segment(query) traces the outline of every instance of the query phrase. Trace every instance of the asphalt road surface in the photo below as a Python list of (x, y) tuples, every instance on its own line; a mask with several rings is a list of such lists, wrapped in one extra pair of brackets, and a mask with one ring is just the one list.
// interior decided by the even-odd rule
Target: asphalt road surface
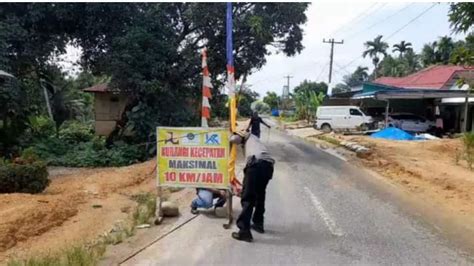
[[(304, 142), (272, 129), (270, 139), (265, 129), (262, 133), (262, 139), (276, 160), (274, 177), (269, 184), (267, 191), (266, 234), (259, 234), (253, 231), (254, 243), (240, 242), (232, 239), (230, 235), (236, 228), (235, 224), (231, 230), (226, 230), (221, 227), (225, 220), (202, 214), (176, 231), (146, 249), (125, 263), (125, 265), (326, 265), (346, 265), (350, 264), (365, 265), (474, 265), (473, 257), (457, 250), (427, 225), (398, 208), (398, 203), (385, 197), (370, 182), (364, 181), (371, 178), (367, 172)], [(236, 216), (240, 210), (239, 201), (234, 200)]]

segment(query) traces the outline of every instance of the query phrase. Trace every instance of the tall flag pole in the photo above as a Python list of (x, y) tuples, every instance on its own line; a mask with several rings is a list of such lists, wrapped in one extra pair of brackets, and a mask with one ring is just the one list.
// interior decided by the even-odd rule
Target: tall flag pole
[(211, 109), (209, 101), (212, 97), (210, 88), (211, 89), (213, 87), (211, 83), (210, 75), (207, 64), (207, 52), (205, 47), (202, 51), (202, 63), (203, 79), (202, 96), (203, 94), (202, 103), (201, 127), (207, 128), (208, 126), (208, 119), (210, 119), (210, 109)]
[[(232, 3), (227, 3), (226, 18), (226, 46), (227, 68), (227, 82), (226, 86), (228, 90), (228, 93), (230, 101), (229, 109), (230, 117), (230, 132), (236, 132), (236, 116), (237, 110), (236, 110), (235, 87), (235, 72), (233, 58), (233, 40), (232, 36), (233, 32), (232, 11)], [(229, 176), (232, 184), (234, 188), (240, 184), (236, 178), (235, 171), (235, 166), (237, 154), (236, 145), (232, 144), (230, 152), (229, 169)]]

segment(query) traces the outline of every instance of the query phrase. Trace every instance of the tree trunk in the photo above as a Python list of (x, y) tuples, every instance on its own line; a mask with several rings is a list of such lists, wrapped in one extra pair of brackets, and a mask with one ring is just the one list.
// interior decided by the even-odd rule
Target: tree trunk
[(468, 124), (469, 105), (470, 88), (468, 88), (466, 92), (465, 104), (464, 109), (464, 122), (462, 130), (462, 132), (467, 132)]
[(54, 120), (51, 107), (49, 100), (49, 98), (48, 93), (46, 88), (42, 83), (40, 80), (39, 83), (42, 89), (43, 89), (43, 93), (45, 98), (46, 105), (49, 117), (53, 122)]

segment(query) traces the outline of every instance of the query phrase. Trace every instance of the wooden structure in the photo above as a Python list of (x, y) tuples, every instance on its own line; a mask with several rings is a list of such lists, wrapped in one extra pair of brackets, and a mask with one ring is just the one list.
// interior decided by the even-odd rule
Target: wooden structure
[(109, 88), (108, 84), (100, 84), (82, 90), (86, 92), (94, 93), (94, 106), (95, 128), (95, 134), (102, 136), (108, 136), (114, 129), (116, 125), (117, 121), (119, 121), (126, 106), (128, 102), (128, 97), (121, 93), (113, 90)]

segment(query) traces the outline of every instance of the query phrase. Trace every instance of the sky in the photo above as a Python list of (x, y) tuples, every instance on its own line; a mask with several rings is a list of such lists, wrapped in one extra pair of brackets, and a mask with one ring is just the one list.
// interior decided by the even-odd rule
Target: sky
[[(415, 51), (419, 53), (425, 43), (435, 41), (438, 37), (447, 35), (455, 39), (464, 39), (464, 35), (458, 35), (452, 34), (447, 16), (449, 8), (447, 3), (437, 4), (411, 23), (410, 21), (434, 4), (432, 3), (415, 3), (407, 2), (385, 3), (343, 3), (317, 2), (311, 4), (306, 13), (308, 19), (304, 29), (303, 44), (305, 48), (300, 54), (293, 57), (287, 57), (282, 54), (273, 54), (267, 57), (266, 65), (249, 76), (248, 84), (263, 97), (269, 91), (274, 91), (280, 94), (287, 80), (284, 76), (294, 76), (290, 80), (290, 91), (304, 80), (328, 82), (330, 44), (323, 43), (323, 39), (333, 38), (337, 41), (344, 40), (344, 45), (335, 45), (332, 83), (335, 84), (342, 81), (342, 77), (354, 71), (358, 65), (372, 67), (371, 58), (363, 59), (361, 54), (364, 50), (364, 41), (372, 40), (379, 35), (384, 35), (382, 39), (388, 42), (390, 46), (403, 40), (412, 43)], [(351, 65), (344, 67), (352, 61), (354, 61)], [(394, 32), (395, 34), (387, 40)]]
[[(421, 3), (405, 2), (384, 3), (368, 2), (348, 2), (315, 2), (310, 5), (306, 13), (308, 20), (303, 27), (304, 31), (303, 44), (305, 48), (301, 53), (293, 57), (288, 57), (280, 53), (273, 53), (267, 57), (267, 64), (260, 69), (256, 70), (248, 77), (247, 84), (262, 97), (269, 91), (273, 91), (281, 95), (283, 87), (287, 81), (284, 76), (290, 75), (290, 91), (303, 80), (320, 81), (328, 82), (330, 44), (323, 43), (323, 39), (333, 38), (337, 41), (344, 40), (344, 44), (335, 45), (332, 84), (336, 84), (342, 81), (343, 76), (352, 72), (359, 66), (369, 67), (371, 72), (372, 64), (370, 58), (361, 58), (364, 47), (363, 43), (368, 40), (372, 40), (379, 35), (384, 35), (382, 39), (388, 42), (390, 46), (403, 40), (411, 42), (415, 51), (419, 53), (425, 43), (432, 42), (442, 36), (448, 35), (456, 40), (464, 39), (464, 35), (456, 35), (452, 33), (448, 19), (449, 3), (436, 4), (428, 2)], [(81, 53), (80, 49), (69, 46), (66, 54), (60, 56), (57, 60), (72, 75), (77, 74), (81, 69), (73, 64), (80, 58)]]

